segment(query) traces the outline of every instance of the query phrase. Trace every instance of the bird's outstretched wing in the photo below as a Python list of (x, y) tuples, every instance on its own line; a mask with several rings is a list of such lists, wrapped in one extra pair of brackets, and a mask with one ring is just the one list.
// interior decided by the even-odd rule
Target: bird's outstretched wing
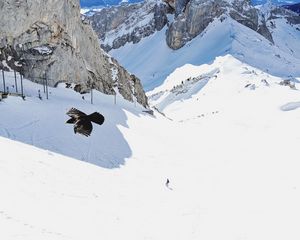
[(95, 112), (91, 114), (89, 116), (88, 114), (88, 119), (93, 122), (97, 124), (101, 125), (103, 124), (105, 119), (103, 115), (97, 112)]
[(72, 118), (77, 118), (82, 116), (86, 116), (86, 114), (82, 112), (75, 108), (71, 108), (66, 114)]
[(77, 133), (81, 134), (87, 137), (90, 136), (91, 133), (93, 128), (91, 121), (87, 119), (81, 119), (77, 121), (74, 125), (74, 132)]
[(77, 120), (73, 117), (70, 118), (70, 119), (65, 122), (68, 124), (74, 124)]

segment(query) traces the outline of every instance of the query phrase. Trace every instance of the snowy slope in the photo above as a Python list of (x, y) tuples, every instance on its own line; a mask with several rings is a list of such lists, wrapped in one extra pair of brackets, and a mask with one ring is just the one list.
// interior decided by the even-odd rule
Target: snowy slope
[[(137, 75), (141, 80), (146, 90), (148, 90), (160, 85), (167, 76), (177, 68), (186, 63), (197, 64), (201, 64), (212, 61), (216, 55), (224, 53), (230, 49), (231, 41), (229, 37), (230, 29), (229, 25), (226, 25), (224, 30), (222, 24), (217, 24), (210, 27), (208, 31), (213, 33), (197, 37), (188, 44), (180, 49), (174, 50), (167, 47), (165, 40), (165, 35), (166, 27), (161, 31), (156, 33), (149, 37), (143, 39), (138, 43), (134, 44), (130, 43), (121, 48), (112, 50), (109, 53), (119, 61), (129, 71)], [(222, 43), (218, 39), (223, 39)]]
[[(63, 88), (51, 89), (50, 99), (41, 101), (35, 96), (38, 85), (26, 83), (26, 94), (31, 96), (24, 101), (13, 96), (0, 102), (1, 127), (0, 148), (0, 230), (0, 239), (11, 240), (69, 239), (73, 240), (120, 239), (191, 240), (206, 239), (216, 240), (249, 239), (253, 240), (280, 239), (298, 240), (300, 236), (299, 229), (300, 199), (299, 152), (298, 148), (299, 142), (300, 96), (299, 91), (278, 84), (282, 79), (263, 73), (229, 55), (215, 59), (213, 64), (198, 67), (189, 65), (177, 70), (178, 74), (171, 75), (159, 91), (172, 89), (172, 82), (179, 84), (187, 77), (196, 78), (200, 76), (195, 86), (187, 83), (188, 89), (184, 101), (169, 101), (168, 107), (163, 109), (177, 121), (171, 121), (155, 112), (155, 118), (142, 113), (142, 109), (119, 99), (114, 106), (112, 97), (96, 94), (93, 106), (71, 90)], [(66, 118), (65, 111), (73, 105), (86, 112), (98, 110), (105, 115), (106, 121), (103, 126), (95, 128), (90, 138), (74, 135), (72, 127), (64, 124)], [(119, 168), (107, 169), (98, 166), (113, 167), (102, 163), (96, 156), (112, 161), (114, 166), (119, 166), (121, 157), (126, 163)], [(59, 155), (53, 151), (76, 157), (90, 153), (91, 158), (83, 159), (93, 164)], [(7, 139), (8, 138), (32, 144), (50, 150), (44, 150)], [(170, 189), (165, 186), (166, 179), (170, 179)], [(261, 82), (261, 78), (267, 79), (269, 86)], [(193, 118), (202, 112), (205, 116)], [(296, 82), (295, 86), (298, 90), (300, 85)]]
[(286, 20), (281, 18), (277, 18), (279, 19), (274, 19), (268, 22), (269, 29), (271, 29), (271, 32), (275, 43), (277, 47), (293, 56), (298, 59), (300, 59), (300, 46), (299, 42), (300, 36), (300, 27), (298, 24), (298, 29), (289, 24), (286, 24)]
[(137, 75), (141, 80), (146, 90), (151, 90), (161, 84), (169, 74), (170, 74), (177, 68), (182, 66), (187, 63), (195, 65), (199, 65), (212, 62), (216, 57), (230, 54), (244, 62), (252, 66), (281, 77), (291, 75), (296, 76), (300, 76), (300, 50), (299, 52), (300, 32), (296, 29), (297, 25), (288, 27), (280, 23), (281, 19), (276, 21), (275, 38), (275, 45), (273, 45), (267, 40), (259, 34), (229, 18), (223, 20), (217, 19), (208, 26), (204, 32), (180, 49), (175, 51), (168, 48), (165, 42), (165, 29), (149, 37), (142, 40), (136, 44), (127, 43), (124, 47), (108, 52), (114, 57), (131, 72)]
[[(20, 98), (8, 98), (4, 103), (0, 102), (0, 111), (7, 114), (1, 114), (0, 129), (0, 135), (15, 140), (24, 142), (45, 149), (56, 152), (101, 166), (110, 168), (117, 167), (125, 162), (125, 159), (131, 155), (131, 150), (117, 126), (127, 127), (126, 123), (127, 117), (125, 113), (129, 111), (137, 117), (144, 115), (143, 108), (136, 104), (125, 101), (120, 95), (117, 95), (117, 104), (114, 105), (114, 96), (110, 96), (94, 91), (94, 105), (90, 104), (90, 94), (81, 95), (70, 89), (66, 89), (64, 84), (56, 88), (49, 88), (49, 100), (46, 100), (46, 95), (43, 91), (43, 86), (25, 80), (24, 85), (25, 95), (29, 96), (25, 102)], [(69, 119), (66, 113), (71, 107), (82, 109), (87, 113), (91, 113), (97, 111), (101, 113), (105, 116), (106, 120), (103, 126), (95, 126), (91, 137), (87, 138), (83, 136), (75, 136), (72, 126), (64, 123)], [(12, 93), (15, 91), (13, 74), (6, 74), (7, 81), (6, 85)], [(43, 100), (38, 99), (38, 90), (40, 90)], [(1, 80), (0, 89), (3, 89)], [(111, 149), (118, 149), (112, 152)], [(84, 95), (85, 100), (81, 99)]]
[[(201, 119), (208, 117), (210, 118), (223, 112), (234, 115), (236, 111), (241, 113), (245, 111), (247, 115), (257, 112), (260, 116), (264, 116), (269, 121), (273, 118), (276, 108), (266, 110), (265, 104), (271, 102), (276, 106), (284, 105), (284, 98), (289, 102), (297, 102), (300, 96), (298, 91), (282, 85), (284, 80), (289, 78), (279, 78), (252, 67), (242, 62), (230, 55), (225, 56), (219, 57), (211, 64), (207, 64), (199, 66), (194, 66), (189, 64), (177, 69), (169, 76), (163, 84), (152, 91), (148, 93), (151, 104), (162, 112), (171, 119), (182, 122), (189, 121), (205, 121)], [(253, 100), (257, 105), (254, 110), (252, 105), (251, 107), (251, 111), (243, 110), (247, 106), (251, 105)], [(290, 82), (291, 88), (299, 81), (295, 78), (290, 78)]]

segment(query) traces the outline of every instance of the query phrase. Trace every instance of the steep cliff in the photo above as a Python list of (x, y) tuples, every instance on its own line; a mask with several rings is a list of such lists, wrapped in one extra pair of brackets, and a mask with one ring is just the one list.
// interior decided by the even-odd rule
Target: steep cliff
[(53, 86), (58, 82), (64, 81), (69, 82), (73, 82), (81, 85), (81, 91), (87, 91), (91, 86), (102, 92), (108, 94), (115, 94), (116, 86), (125, 99), (132, 101), (137, 95), (137, 101), (146, 107), (147, 99), (141, 86), (139, 79), (125, 71), (117, 62), (113, 60), (100, 48), (98, 39), (91, 27), (80, 15), (79, 0), (54, 0), (50, 1), (40, 0), (33, 0), (21, 1), (10, 0), (6, 1), (0, 1), (0, 14), (1, 18), (0, 29), (0, 59), (6, 61), (11, 68), (16, 68), (20, 71), (28, 78), (38, 82), (47, 77), (49, 84)]
[(146, 1), (146, 2), (134, 4), (109, 7), (96, 12), (91, 16), (89, 18), (95, 31), (96, 31), (101, 42), (101, 46), (107, 51), (118, 48), (129, 42), (137, 43), (143, 38), (148, 36), (162, 29), (168, 21), (167, 16), (168, 12), (173, 10), (165, 3), (158, 1)]

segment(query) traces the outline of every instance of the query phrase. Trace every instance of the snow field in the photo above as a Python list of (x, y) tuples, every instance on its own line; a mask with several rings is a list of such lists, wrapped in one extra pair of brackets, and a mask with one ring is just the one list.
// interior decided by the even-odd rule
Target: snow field
[[(298, 143), (300, 138), (297, 129), (300, 116), (298, 108), (292, 111), (283, 111), (279, 108), (285, 104), (299, 100), (299, 92), (276, 83), (281, 79), (265, 74), (257, 76), (252, 72), (253, 68), (242, 63), (231, 56), (219, 57), (213, 64), (198, 67), (199, 74), (205, 75), (219, 68), (218, 78), (213, 78), (197, 93), (191, 91), (192, 95), (175, 108), (176, 102), (171, 102), (163, 111), (176, 120), (171, 121), (157, 113), (155, 117), (142, 113), (143, 108), (119, 99), (116, 107), (110, 97), (95, 92), (95, 104), (91, 105), (70, 89), (61, 88), (53, 89), (49, 100), (39, 100), (34, 94), (39, 86), (26, 81), (26, 89), (33, 95), (24, 101), (13, 96), (0, 103), (2, 135), (6, 138), (0, 138), (0, 187), (1, 191), (0, 210), (1, 239), (97, 239), (101, 237), (105, 239), (253, 239), (298, 239), (300, 235), (298, 230), (300, 209)], [(66, 110), (72, 105), (86, 112), (98, 110), (106, 116), (106, 123), (95, 129), (90, 138), (74, 135), (72, 127), (64, 124)], [(89, 163), (57, 154), (53, 151), (74, 157), (78, 159), (90, 152)], [(10, 140), (6, 137), (50, 150), (43, 150)], [(212, 114), (197, 119), (198, 112), (206, 110)], [(104, 164), (94, 156), (113, 161), (115, 165)], [(259, 85), (261, 76), (266, 78), (271, 86)], [(246, 83), (257, 84), (254, 90), (245, 87)], [(166, 178), (170, 179), (171, 190), (165, 187)], [(40, 125), (26, 123), (40, 121)], [(220, 101), (212, 101), (218, 95)], [(210, 112), (218, 110), (215, 115)], [(196, 93), (199, 100), (195, 101)]]

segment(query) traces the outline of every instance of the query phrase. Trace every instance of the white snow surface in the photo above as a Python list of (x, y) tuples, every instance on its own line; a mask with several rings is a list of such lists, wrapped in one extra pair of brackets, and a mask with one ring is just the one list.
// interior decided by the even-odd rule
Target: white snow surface
[[(41, 148), (56, 152), (101, 166), (110, 168), (117, 167), (125, 162), (125, 159), (131, 155), (131, 151), (126, 141), (117, 126), (127, 127), (125, 111), (129, 111), (137, 116), (144, 115), (143, 108), (138, 105), (125, 101), (119, 94), (115, 97), (118, 104), (114, 105), (114, 95), (108, 96), (93, 90), (93, 98), (94, 105), (90, 104), (91, 94), (80, 95), (71, 89), (66, 89), (64, 83), (57, 88), (49, 88), (49, 100), (46, 99), (46, 95), (43, 90), (43, 86), (24, 80), (24, 90), (27, 100), (23, 102), (22, 98), (9, 98), (0, 103), (1, 112), (6, 114), (1, 114), (0, 129), (0, 135), (15, 140), (34, 145)], [(98, 127), (94, 126), (93, 134), (88, 138), (81, 136), (74, 136), (73, 127), (64, 123), (70, 118), (65, 114), (72, 106), (90, 113), (97, 111), (103, 114), (107, 119), (102, 127)], [(13, 73), (5, 74), (7, 86), (10, 92), (16, 92), (14, 77)], [(20, 93), (20, 80), (18, 76), (17, 86)], [(0, 89), (3, 91), (2, 80), (0, 84)], [(118, 150), (114, 153), (111, 152), (111, 148)], [(42, 101), (38, 98), (40, 90)], [(81, 99), (83, 95), (85, 100)]]
[[(85, 100), (77, 93), (60, 85), (57, 89), (50, 88), (50, 97), (47, 101), (40, 85), (25, 81), (26, 101), (10, 96), (0, 102), (0, 190), (0, 239), (11, 240), (38, 240), (43, 239), (56, 240), (109, 239), (197, 240), (201, 239), (214, 240), (251, 239), (255, 240), (276, 239), (298, 240), (300, 236), (299, 227), (300, 204), (299, 146), (300, 92), (278, 84), (284, 79), (271, 75), (240, 61), (230, 54), (217, 58), (209, 64), (199, 66), (185, 65), (169, 76), (162, 86), (150, 92), (157, 95), (150, 103), (158, 106), (164, 102), (162, 110), (167, 118), (156, 112), (154, 117), (144, 113), (140, 106), (124, 101), (119, 95), (115, 106), (113, 97), (94, 92), (94, 106), (88, 102), (89, 93), (85, 95)], [(90, 138), (73, 134), (72, 126), (64, 123), (68, 118), (65, 113), (72, 106), (88, 113), (98, 110), (107, 118), (103, 126), (95, 126)], [(159, 91), (169, 96), (174, 87), (172, 94), (182, 99), (160, 97)], [(36, 97), (38, 88), (42, 93), (43, 101)], [(295, 81), (296, 90), (300, 88), (299, 82)], [(14, 81), (11, 77), (10, 90)], [(170, 182), (166, 188), (167, 178)]]
[[(217, 57), (213, 63), (199, 66), (195, 66), (187, 64), (177, 69), (171, 74), (167, 78), (162, 85), (147, 93), (149, 97), (151, 104), (171, 119), (182, 122), (196, 120), (202, 122), (201, 118), (224, 112), (234, 115), (241, 105), (247, 106), (252, 105), (253, 97), (258, 104), (264, 104), (267, 100), (269, 92), (276, 93), (273, 98), (269, 99), (280, 106), (284, 105), (291, 106), (290, 102), (297, 102), (299, 95), (298, 90), (294, 90), (287, 86), (279, 85), (287, 78), (280, 78), (269, 74), (242, 62), (231, 55)], [(288, 96), (290, 100), (285, 100), (288, 102), (280, 104), (283, 100), (280, 96)], [(300, 80), (292, 79), (293, 84), (297, 85)], [(269, 116), (272, 117), (274, 113), (268, 112)], [(248, 113), (252, 114), (253, 110)], [(286, 94), (282, 93), (286, 90)], [(286, 109), (283, 106), (282, 110)], [(267, 113), (260, 113), (265, 115)]]
[(231, 54), (243, 62), (267, 72), (275, 76), (284, 77), (291, 75), (296, 77), (300, 77), (300, 48), (298, 43), (300, 42), (300, 31), (296, 29), (300, 27), (297, 25), (292, 26), (288, 24), (281, 18), (273, 20), (277, 28), (272, 29), (275, 44), (274, 45), (261, 35), (226, 16), (225, 20), (216, 19), (198, 36), (176, 51), (168, 48), (165, 39), (166, 28), (146, 38), (135, 44), (129, 43), (118, 49), (111, 50), (109, 53), (115, 58), (127, 69), (139, 77), (147, 91), (152, 90), (156, 87), (160, 86), (167, 77), (176, 69), (188, 63), (195, 65), (199, 65), (213, 62), (216, 57)]

